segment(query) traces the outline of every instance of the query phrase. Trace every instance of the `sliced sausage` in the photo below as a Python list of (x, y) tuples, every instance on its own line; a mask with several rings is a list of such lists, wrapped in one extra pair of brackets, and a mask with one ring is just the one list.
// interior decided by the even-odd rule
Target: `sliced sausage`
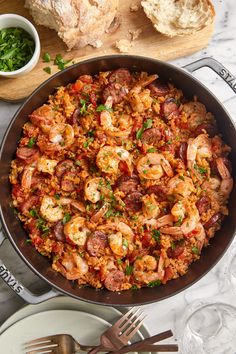
[(62, 178), (60, 177), (67, 171), (71, 171), (69, 170), (74, 169), (74, 164), (72, 160), (68, 159), (67, 159), (65, 160), (64, 160), (58, 163), (55, 169), (55, 173), (58, 178)]
[(80, 110), (78, 107), (73, 113), (70, 119), (70, 122), (72, 125), (77, 123), (78, 122), (78, 118), (80, 114)]
[(162, 137), (162, 135), (159, 129), (157, 128), (151, 128), (146, 130), (145, 130), (143, 134), (141, 139), (143, 143), (151, 144), (156, 145), (154, 144), (158, 144)]
[(111, 96), (114, 104), (120, 103), (127, 94), (128, 93), (128, 89), (122, 85), (114, 82), (106, 86), (103, 92), (103, 98), (104, 102), (106, 101), (109, 96)]
[(158, 80), (155, 80), (155, 81), (148, 85), (147, 88), (150, 90), (153, 95), (160, 96), (166, 96), (164, 95), (168, 94), (169, 90), (168, 86), (166, 84), (162, 83)]
[(125, 279), (125, 277), (124, 272), (123, 272), (119, 270), (114, 270), (110, 272), (109, 273), (105, 279), (104, 284), (107, 289), (111, 291), (118, 291), (121, 289), (121, 285), (122, 285)]
[(184, 246), (178, 245), (177, 244), (173, 250), (172, 247), (169, 247), (167, 250), (167, 256), (170, 258), (176, 258), (180, 256), (184, 251)]
[(61, 187), (63, 191), (67, 192), (71, 192), (75, 190), (75, 183), (74, 181), (75, 177), (75, 173), (70, 171), (63, 173), (61, 180)]
[(87, 249), (88, 253), (92, 256), (101, 257), (105, 252), (105, 248), (106, 248), (108, 244), (107, 235), (100, 231), (96, 231), (88, 237), (87, 242)]
[(122, 85), (129, 85), (131, 83), (132, 79), (132, 77), (129, 71), (129, 70), (121, 68), (122, 69), (118, 69), (114, 71), (113, 71), (109, 77), (109, 82), (112, 83), (118, 83)]
[(214, 226), (215, 223), (221, 220), (222, 216), (222, 214), (218, 212), (219, 213), (215, 213), (204, 225), (204, 228), (207, 229), (208, 229)]
[(187, 150), (188, 146), (187, 142), (182, 142), (180, 145), (178, 153), (179, 158), (186, 164), (187, 162)]
[(136, 190), (139, 183), (139, 179), (137, 175), (127, 176), (128, 175), (123, 175), (118, 179), (117, 184), (119, 189), (125, 193), (130, 193)]
[(141, 209), (142, 207), (142, 194), (139, 192), (136, 191), (129, 194), (124, 198), (124, 202), (126, 207), (129, 211), (137, 211)]
[(30, 196), (21, 204), (20, 209), (23, 215), (29, 216), (28, 215), (28, 214), (30, 210), (31, 209), (36, 206), (39, 200), (39, 196), (38, 196), (32, 195), (34, 196)]
[(25, 147), (19, 147), (16, 152), (16, 156), (20, 159), (27, 163), (27, 164), (37, 160), (39, 156), (39, 151), (37, 147), (31, 147), (33, 148)]
[(174, 113), (178, 114), (178, 106), (175, 99), (173, 98), (169, 98), (163, 103), (162, 107), (163, 115), (167, 118), (171, 118), (173, 114)]
[(197, 127), (194, 132), (194, 134), (196, 137), (201, 134), (205, 132), (206, 131), (210, 138), (213, 138), (217, 133), (217, 129), (216, 125), (208, 123), (203, 123), (198, 126)]
[(162, 185), (153, 185), (155, 186), (150, 186), (147, 190), (147, 194), (151, 194), (154, 193), (156, 195), (159, 202), (162, 201), (166, 201), (166, 197), (167, 193), (168, 190), (166, 186)]
[(210, 201), (208, 197), (206, 196), (201, 197), (196, 203), (196, 206), (200, 214), (200, 215), (208, 210), (208, 209), (210, 205)]
[(55, 237), (58, 241), (65, 242), (66, 240), (66, 238), (64, 232), (64, 224), (60, 221), (61, 222), (57, 222), (53, 228), (53, 232)]

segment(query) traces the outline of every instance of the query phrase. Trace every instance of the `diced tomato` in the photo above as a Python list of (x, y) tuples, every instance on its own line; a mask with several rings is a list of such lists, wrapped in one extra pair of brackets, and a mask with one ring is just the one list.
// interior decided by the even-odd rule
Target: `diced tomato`
[(75, 92), (78, 92), (82, 90), (80, 89), (82, 89), (84, 85), (82, 81), (78, 80), (73, 84), (71, 86), (71, 90)]
[(150, 242), (152, 237), (150, 231), (146, 230), (144, 233), (144, 234), (141, 240), (143, 247), (148, 247), (150, 246)]
[(90, 101), (93, 105), (94, 106), (96, 107), (97, 105), (97, 97), (95, 93), (93, 91), (90, 95)]
[(53, 252), (57, 255), (61, 256), (63, 252), (64, 248), (62, 243), (60, 242), (54, 242), (52, 248), (52, 252)]
[(34, 236), (32, 239), (33, 244), (36, 246), (41, 245), (43, 243), (43, 239), (42, 238), (38, 236)]
[(121, 172), (125, 174), (129, 174), (129, 169), (127, 163), (124, 161), (120, 161), (119, 164), (119, 168)]

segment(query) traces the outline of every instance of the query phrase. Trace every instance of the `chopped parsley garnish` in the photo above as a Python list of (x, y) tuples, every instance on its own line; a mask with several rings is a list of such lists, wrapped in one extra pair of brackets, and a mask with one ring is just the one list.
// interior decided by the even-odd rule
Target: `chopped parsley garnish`
[(51, 57), (49, 53), (47, 52), (46, 51), (43, 55), (43, 61), (46, 62), (50, 62), (51, 61)]
[(92, 137), (87, 140), (87, 141), (83, 143), (83, 147), (85, 148), (88, 148), (89, 144), (94, 141), (94, 138)]
[(127, 248), (128, 248), (129, 245), (127, 240), (125, 238), (123, 241), (123, 246)]
[(29, 214), (33, 217), (37, 217), (38, 215), (36, 210), (35, 209), (31, 209), (29, 212)]
[(161, 285), (161, 281), (160, 280), (156, 280), (156, 281), (149, 282), (147, 285), (148, 287), (152, 287), (159, 286)]
[(138, 139), (138, 140), (142, 138), (143, 132), (147, 129), (151, 128), (153, 121), (152, 119), (147, 119), (147, 121), (143, 123), (142, 129), (141, 127), (136, 133), (136, 139)]
[(109, 107), (105, 105), (101, 104), (102, 105), (99, 105), (96, 109), (97, 112), (101, 112), (105, 110), (111, 112), (113, 111), (112, 108)]
[(135, 290), (139, 289), (137, 285), (135, 284), (133, 284), (131, 288), (131, 290)]
[(151, 128), (153, 121), (152, 119), (147, 119), (146, 123), (145, 121), (143, 125), (144, 129), (148, 129)]
[(176, 226), (180, 226), (181, 225), (183, 221), (183, 217), (181, 215), (180, 217), (179, 215), (178, 220), (174, 225)]
[(35, 145), (36, 141), (36, 138), (35, 137), (31, 137), (29, 140), (28, 144), (26, 145), (30, 148), (31, 148)]
[(32, 243), (32, 240), (30, 239), (28, 239), (24, 242), (28, 243)]
[(154, 148), (150, 148), (146, 151), (149, 153), (153, 153), (156, 152), (156, 149)]
[(47, 74), (51, 74), (51, 68), (49, 67), (44, 67), (43, 69)]
[(174, 242), (172, 240), (171, 245), (171, 249), (174, 250), (175, 250), (176, 246)]
[(77, 160), (75, 162), (76, 167), (77, 166), (81, 166), (81, 161)]
[(118, 266), (119, 264), (120, 266), (123, 262), (122, 259), (117, 259)]
[(57, 54), (55, 59), (54, 60), (54, 64), (57, 65), (58, 69), (62, 70), (66, 68), (66, 64), (67, 64), (72, 61), (70, 60), (72, 59), (68, 60), (64, 60), (62, 56), (60, 55), (62, 54)]
[(197, 255), (199, 254), (199, 249), (195, 246), (192, 247), (192, 252)]
[(13, 27), (5, 28), (0, 29), (0, 71), (9, 72), (17, 70), (23, 67), (29, 62), (33, 55), (35, 48), (35, 43), (33, 39), (28, 32), (21, 28)]
[(37, 221), (37, 228), (43, 232), (45, 234), (47, 234), (50, 230), (50, 229), (45, 220), (41, 218), (40, 217)]
[(81, 108), (80, 109), (80, 114), (82, 115), (86, 115), (88, 113), (86, 103), (87, 105), (87, 101), (84, 99), (80, 99)]
[(179, 178), (180, 179), (184, 181), (185, 180), (184, 176), (180, 175)]
[(93, 137), (95, 133), (95, 130), (92, 130), (88, 132), (88, 136), (91, 137)]
[(58, 194), (56, 194), (54, 195), (55, 199), (59, 200), (60, 199), (60, 195)]
[(155, 240), (155, 241), (159, 242), (160, 240), (160, 231), (156, 229), (155, 229), (153, 230), (152, 231), (152, 236)]
[(63, 224), (65, 224), (71, 220), (71, 216), (67, 211), (64, 215), (63, 219), (62, 220)]
[(194, 169), (200, 173), (201, 174), (206, 174), (207, 170), (206, 168), (199, 166), (196, 164), (194, 165)]
[(126, 275), (131, 275), (133, 271), (133, 266), (129, 265), (127, 267), (126, 265), (125, 272)]

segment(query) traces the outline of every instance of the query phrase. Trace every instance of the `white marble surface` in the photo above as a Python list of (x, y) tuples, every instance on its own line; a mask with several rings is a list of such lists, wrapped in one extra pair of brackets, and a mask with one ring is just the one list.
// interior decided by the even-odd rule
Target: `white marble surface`
[[(177, 295), (161, 302), (145, 306), (145, 311), (149, 314), (146, 323), (151, 333), (171, 328), (178, 333), (181, 326), (182, 316), (187, 307), (195, 301), (201, 299), (204, 301), (217, 302), (215, 301), (225, 302), (232, 305), (236, 305), (235, 295), (232, 284), (228, 281), (228, 265), (234, 254), (236, 254), (236, 242), (234, 242), (220, 262), (204, 277), (193, 286)], [(219, 61), (234, 74), (236, 74), (236, 4), (235, 0), (214, 0), (217, 15), (216, 22), (215, 31), (211, 41), (207, 48), (190, 56), (175, 60), (172, 62), (180, 67), (203, 57), (209, 56), (213, 57)], [(46, 288), (44, 283), (33, 274), (24, 264), (7, 241), (6, 241), (0, 249), (0, 257), (4, 262), (24, 284), (33, 290), (37, 291)], [(216, 74), (209, 69), (202, 69), (193, 75), (200, 79), (218, 98), (225, 106), (236, 123), (236, 95)], [(23, 305), (23, 301), (16, 296), (1, 280), (0, 283), (0, 324), (11, 314)], [(0, 139), (1, 139), (18, 105), (0, 102)]]

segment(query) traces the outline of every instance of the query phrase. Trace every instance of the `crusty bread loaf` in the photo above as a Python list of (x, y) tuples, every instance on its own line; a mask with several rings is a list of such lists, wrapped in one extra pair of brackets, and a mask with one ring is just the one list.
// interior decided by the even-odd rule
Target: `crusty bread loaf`
[(24, 6), (28, 8), (36, 23), (53, 29), (57, 31), (60, 38), (65, 42), (69, 49), (83, 47), (88, 44), (97, 47), (101, 46), (102, 42), (102, 37), (112, 22), (116, 14), (119, 0), (40, 0), (26, 0)]
[(166, 35), (171, 37), (178, 36), (195, 33), (196, 31), (200, 30), (209, 24), (213, 22), (215, 14), (214, 8), (210, 0), (142, 0), (141, 3), (144, 10), (147, 16), (152, 22), (156, 30)]

